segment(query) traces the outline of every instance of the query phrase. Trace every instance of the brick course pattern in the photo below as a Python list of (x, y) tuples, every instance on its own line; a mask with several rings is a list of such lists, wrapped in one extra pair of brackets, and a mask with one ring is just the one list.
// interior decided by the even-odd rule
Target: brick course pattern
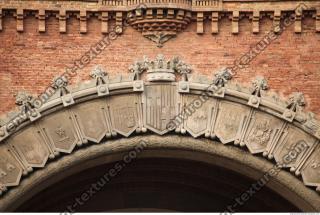
[[(61, 74), (101, 39), (105, 36), (106, 28), (101, 21), (106, 22), (109, 30), (116, 22), (116, 11), (122, 12), (124, 18), (128, 11), (134, 9), (134, 4), (129, 1), (107, 1), (107, 6), (103, 2), (65, 1), (8, 1), (0, 0), (1, 15), (0, 28), (0, 116), (4, 117), (6, 113), (16, 108), (14, 95), (19, 91), (26, 90), (36, 95), (44, 91), (55, 76)], [(186, 62), (194, 67), (195, 73), (210, 76), (221, 67), (232, 66), (234, 62), (256, 45), (273, 27), (274, 21), (282, 20), (286, 13), (292, 13), (296, 5), (295, 1), (272, 2), (236, 1), (224, 1), (216, 5), (208, 1), (176, 1), (176, 5), (170, 4), (176, 10), (188, 10), (192, 12), (191, 23), (174, 38), (169, 40), (160, 48), (153, 42), (142, 36), (140, 32), (130, 27), (125, 28), (120, 36), (113, 40), (108, 47), (71, 80), (72, 85), (87, 79), (94, 65), (101, 64), (111, 76), (128, 73), (128, 68), (131, 63), (145, 55), (153, 57), (160, 53), (168, 57), (179, 56)], [(320, 33), (320, 1), (304, 1), (310, 10), (306, 11), (290, 26), (246, 67), (238, 71), (233, 81), (249, 84), (253, 76), (261, 75), (267, 78), (271, 89), (282, 96), (286, 96), (295, 91), (301, 91), (306, 95), (307, 109), (320, 115)], [(151, 4), (151, 0), (147, 8), (163, 8), (165, 4)], [(65, 20), (66, 27), (62, 26)]]

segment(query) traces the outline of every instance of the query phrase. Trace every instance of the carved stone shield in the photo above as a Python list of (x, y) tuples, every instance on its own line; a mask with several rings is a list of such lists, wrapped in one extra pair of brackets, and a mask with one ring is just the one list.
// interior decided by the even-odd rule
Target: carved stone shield
[(78, 136), (72, 119), (70, 114), (67, 111), (64, 111), (45, 117), (40, 123), (41, 128), (45, 134), (48, 138), (51, 144), (55, 150), (60, 152), (71, 153), (74, 148), (76, 144), (80, 142), (80, 140)]
[(248, 120), (249, 114), (251, 109), (243, 105), (226, 101), (222, 101), (219, 103), (219, 107), (217, 119), (215, 126), (215, 133), (217, 137), (221, 140), (221, 142), (225, 144), (233, 141), (239, 137), (241, 129), (245, 121)]
[(144, 121), (146, 127), (151, 130), (158, 134), (162, 135), (169, 131), (167, 128), (168, 123), (176, 117), (177, 113), (177, 105), (178, 101), (177, 100), (178, 96), (177, 89), (175, 85), (167, 84), (156, 84), (154, 85), (150, 85), (145, 87), (144, 110)]
[(301, 130), (297, 128), (290, 125), (289, 125), (287, 129), (283, 134), (283, 135), (280, 140), (280, 144), (275, 148), (274, 155), (275, 160), (279, 163), (283, 164), (284, 167), (296, 167), (298, 166), (301, 159), (310, 148), (314, 145), (316, 141), (313, 137)]
[(40, 132), (35, 128), (34, 127), (30, 127), (25, 130), (19, 133), (13, 137), (11, 141), (11, 145), (15, 148), (22, 159), (31, 167), (44, 167), (49, 156), (49, 151), (44, 140), (41, 136)]
[(206, 131), (210, 129), (211, 122), (211, 118), (214, 113), (215, 106), (216, 102), (216, 100), (212, 98), (205, 98), (200, 96), (202, 95), (186, 95), (183, 97), (184, 103), (184, 110), (183, 114), (186, 119), (185, 122), (185, 127), (188, 132), (195, 138), (199, 136), (204, 134)]
[(138, 99), (137, 95), (133, 94), (130, 95), (122, 95), (112, 96), (108, 98), (108, 110), (111, 118), (112, 126), (114, 130), (122, 135), (127, 137), (138, 128), (138, 107), (140, 104), (138, 103)]
[(283, 122), (279, 119), (263, 112), (254, 112), (250, 123), (244, 137), (244, 142), (248, 148), (251, 153), (259, 153), (264, 152), (269, 144), (271, 144), (272, 140), (273, 140), (274, 136), (280, 132), (283, 125)]
[(2, 184), (5, 186), (16, 186), (19, 184), (21, 176), (22, 176), (22, 169), (18, 162), (8, 150), (7, 146), (2, 145), (1, 147), (0, 145), (0, 155), (1, 153), (0, 162), (0, 184)]
[(76, 119), (81, 129), (82, 133), (84, 137), (85, 138), (91, 141), (99, 143), (102, 139), (108, 132), (108, 128), (106, 120), (106, 114), (105, 110), (106, 104), (104, 100), (102, 99), (99, 99), (85, 103), (83, 103), (78, 106), (76, 106), (72, 109), (76, 116)]
[(301, 172), (303, 179), (304, 183), (309, 186), (320, 186), (320, 155), (319, 157), (320, 151), (320, 147), (318, 147), (313, 153), (304, 167)]

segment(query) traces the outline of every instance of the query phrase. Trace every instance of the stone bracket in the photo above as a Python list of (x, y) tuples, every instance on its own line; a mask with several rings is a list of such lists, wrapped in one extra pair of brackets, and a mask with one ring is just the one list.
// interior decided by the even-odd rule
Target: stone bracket
[(302, 15), (302, 11), (300, 14), (297, 10), (295, 13), (295, 17), (294, 28), (295, 33), (301, 33), (302, 31), (302, 21), (301, 23)]
[(86, 10), (81, 10), (80, 13), (80, 18), (79, 16), (80, 20), (80, 33), (87, 33), (87, 14)]
[(63, 106), (66, 107), (71, 105), (75, 103), (73, 97), (71, 93), (67, 93), (69, 94), (66, 94), (62, 96), (61, 97), (62, 103), (63, 101)]
[(212, 21), (211, 26), (212, 24), (211, 28), (212, 30), (212, 34), (217, 34), (219, 32), (218, 23), (219, 17), (219, 13), (217, 12), (212, 12)]
[(203, 24), (204, 20), (204, 13), (202, 12), (198, 12), (197, 15), (197, 34), (203, 34), (204, 32), (204, 22)]
[(239, 13), (240, 15), (239, 11), (233, 11), (232, 18), (232, 33), (234, 34), (238, 34), (239, 32)]
[(255, 33), (259, 33), (259, 25), (260, 15), (260, 11), (255, 10), (253, 11), (252, 24), (252, 32)]
[(121, 34), (123, 31), (123, 12), (116, 12), (116, 33)]
[(190, 92), (190, 88), (189, 83), (188, 81), (179, 81), (178, 86), (178, 92), (181, 93), (188, 93)]
[(143, 80), (135, 80), (137, 81), (133, 81), (133, 91), (136, 92), (143, 92), (144, 90), (144, 84)]
[(98, 96), (101, 97), (99, 96), (104, 96), (109, 94), (109, 88), (108, 84), (102, 84), (97, 86), (96, 85)]
[(46, 31), (45, 21), (46, 17), (46, 14), (44, 9), (42, 9), (38, 11), (38, 16), (39, 24), (38, 29), (39, 27), (39, 32), (43, 32), (42, 33)]
[(217, 88), (214, 93), (214, 96), (220, 98), (224, 98), (225, 97), (225, 93), (226, 91), (225, 87), (219, 87), (221, 88)]
[(103, 34), (107, 34), (108, 32), (108, 19), (109, 21), (108, 14), (109, 16), (108, 12), (104, 11), (101, 13), (101, 19), (100, 17), (101, 21), (101, 31)]
[(59, 13), (59, 32), (62, 33), (66, 33), (67, 29), (66, 28), (66, 23), (67, 15), (65, 10), (60, 10)]
[(17, 31), (19, 32), (23, 32), (24, 30), (24, 26), (23, 22), (24, 16), (24, 10), (19, 8), (19, 10), (18, 8), (16, 13), (17, 25)]
[(280, 31), (280, 24), (281, 14), (281, 10), (275, 10), (274, 12), (273, 19), (273, 23), (274, 31), (275, 33), (279, 33)]
[(255, 107), (253, 108), (258, 108), (260, 104), (261, 98), (257, 96), (253, 95), (252, 96), (251, 95), (247, 104), (250, 106)]
[(29, 117), (30, 121), (32, 122), (36, 120), (41, 117), (41, 115), (39, 111), (35, 108), (33, 109), (32, 110), (32, 111)]
[(293, 111), (289, 109), (286, 109), (282, 115), (282, 118), (288, 121), (288, 122), (292, 122), (294, 120), (296, 113)]

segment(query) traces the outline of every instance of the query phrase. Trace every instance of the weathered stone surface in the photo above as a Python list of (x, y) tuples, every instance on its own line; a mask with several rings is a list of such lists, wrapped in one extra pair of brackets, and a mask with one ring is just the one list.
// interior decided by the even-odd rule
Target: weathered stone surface
[(297, 167), (302, 158), (311, 147), (312, 146), (316, 143), (316, 139), (303, 131), (291, 125), (289, 125), (287, 129), (284, 131), (283, 135), (279, 141), (276, 148), (275, 147), (274, 157), (277, 162), (281, 164), (285, 167)]
[(107, 99), (108, 103), (108, 111), (110, 115), (112, 124), (112, 128), (117, 132), (124, 136), (128, 136), (138, 128), (138, 111), (139, 105), (141, 108), (141, 104), (139, 103), (137, 95), (136, 95), (130, 94), (132, 95), (124, 95), (112, 96)]
[(320, 147), (316, 147), (318, 148), (314, 151), (309, 160), (309, 163), (308, 161), (301, 172), (302, 172), (302, 174), (303, 180), (306, 185), (313, 186), (320, 186), (320, 155), (319, 157), (320, 151)]
[(22, 173), (22, 169), (19, 164), (18, 162), (8, 150), (7, 146), (1, 145), (0, 146), (0, 183), (4, 186), (15, 186), (19, 184)]
[(41, 136), (40, 131), (36, 131), (38, 130), (33, 126), (29, 127), (16, 135), (12, 138), (10, 144), (16, 149), (18, 153), (27, 164), (28, 166), (33, 167), (44, 167), (49, 156), (49, 151), (44, 140)]
[(193, 137), (197, 137), (204, 134), (210, 130), (214, 114), (215, 110), (217, 107), (216, 103), (217, 103), (216, 99), (205, 96), (199, 97), (199, 95), (185, 95), (183, 97), (186, 119), (184, 124), (185, 128)]
[(215, 132), (216, 136), (220, 139), (223, 144), (228, 143), (234, 141), (238, 138), (240, 138), (241, 127), (242, 127), (244, 122), (248, 119), (250, 111), (251, 110), (247, 107), (243, 105), (226, 101), (221, 101), (219, 104), (219, 110), (215, 126)]
[(80, 142), (80, 140), (77, 134), (75, 126), (70, 114), (68, 111), (62, 111), (48, 116), (42, 120), (41, 121), (40, 126), (44, 133), (48, 138), (50, 143), (55, 151), (69, 153), (71, 153), (74, 148), (76, 144)]
[(71, 110), (75, 113), (76, 119), (81, 129), (81, 130), (83, 137), (91, 141), (97, 142), (97, 143), (101, 141), (101, 140), (109, 131), (106, 120), (106, 111), (105, 113), (106, 106), (106, 102), (102, 99), (98, 99), (100, 100), (96, 100), (89, 102), (87, 102), (76, 106)]
[(260, 153), (265, 151), (268, 145), (272, 143), (273, 139), (280, 131), (283, 125), (283, 122), (279, 119), (262, 112), (255, 111), (252, 116), (252, 118), (249, 125), (244, 138), (244, 142), (252, 154), (253, 153)]
[(177, 100), (178, 96), (177, 91), (177, 87), (173, 85), (169, 84), (156, 84), (145, 87), (144, 108), (144, 119), (146, 128), (147, 128), (161, 135), (168, 132), (167, 126), (170, 121), (178, 114), (177, 107)]

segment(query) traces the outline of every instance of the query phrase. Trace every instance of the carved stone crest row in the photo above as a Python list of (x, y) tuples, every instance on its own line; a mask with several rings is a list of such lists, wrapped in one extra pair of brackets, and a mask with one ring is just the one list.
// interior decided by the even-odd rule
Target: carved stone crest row
[[(192, 68), (178, 58), (167, 60), (160, 54), (155, 60), (144, 59), (136, 62), (128, 69), (133, 73), (129, 78), (117, 77), (111, 79), (101, 67), (97, 67), (91, 72), (92, 82), (86, 87), (70, 90), (66, 83), (62, 81), (56, 96), (46, 104), (43, 111), (34, 111), (37, 115), (30, 115), (29, 124), (12, 134), (8, 134), (0, 140), (0, 189), (2, 194), (9, 187), (19, 185), (21, 178), (31, 172), (36, 168), (44, 168), (49, 159), (53, 159), (63, 153), (70, 153), (83, 144), (101, 143), (109, 138), (119, 136), (127, 137), (133, 134), (150, 131), (160, 135), (176, 132), (190, 135), (195, 138), (202, 136), (209, 138), (218, 138), (222, 144), (233, 144), (245, 147), (253, 154), (260, 154), (274, 160), (284, 168), (294, 172), (298, 177), (302, 176), (303, 182), (308, 186), (320, 187), (320, 147), (319, 143), (320, 135), (318, 121), (301, 111), (304, 104), (303, 94), (299, 93), (293, 94), (287, 103), (276, 101), (269, 97), (266, 92), (268, 88), (267, 81), (262, 77), (258, 77), (253, 81), (251, 89), (239, 88), (229, 82), (232, 73), (227, 69), (221, 69), (212, 80), (202, 76), (190, 76)], [(35, 109), (31, 102), (32, 98), (26, 94), (20, 94), (17, 98), (17, 104), (22, 107), (22, 112)], [(59, 110), (46, 114), (53, 108), (52, 103), (56, 103)], [(173, 130), (167, 126), (172, 122), (176, 123)], [(182, 77), (176, 82), (177, 75)], [(0, 130), (6, 129), (4, 125)]]

